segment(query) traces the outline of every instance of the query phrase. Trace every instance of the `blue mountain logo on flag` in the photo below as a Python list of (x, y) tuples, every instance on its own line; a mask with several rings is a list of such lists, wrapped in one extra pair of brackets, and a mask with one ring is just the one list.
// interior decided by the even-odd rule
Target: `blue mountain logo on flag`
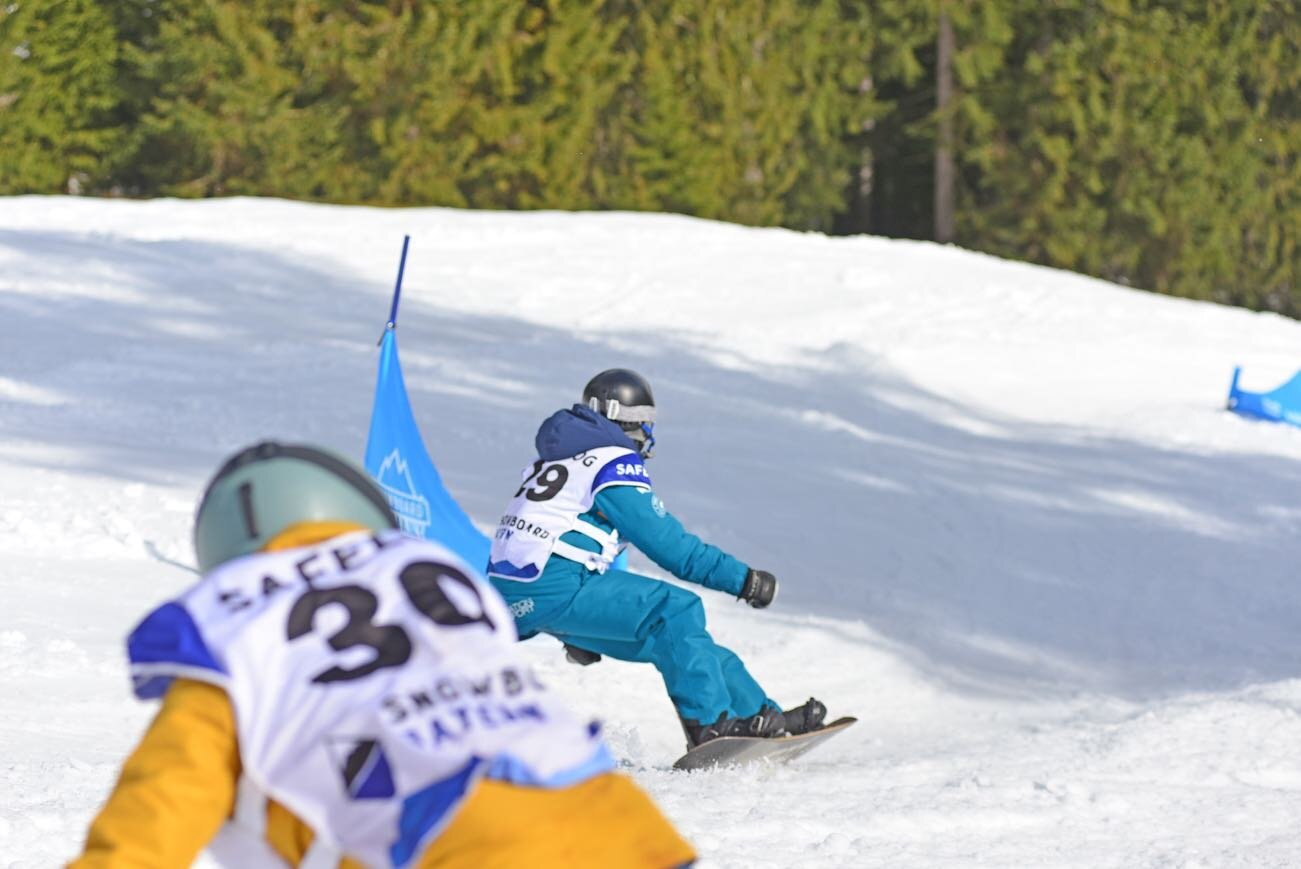
[(395, 447), (382, 461), (378, 470), (374, 475), (395, 513), (404, 532), (415, 537), (424, 537), (431, 520), (431, 512), (428, 499), (418, 490), (412, 477), (408, 463), (403, 458), (399, 449)]

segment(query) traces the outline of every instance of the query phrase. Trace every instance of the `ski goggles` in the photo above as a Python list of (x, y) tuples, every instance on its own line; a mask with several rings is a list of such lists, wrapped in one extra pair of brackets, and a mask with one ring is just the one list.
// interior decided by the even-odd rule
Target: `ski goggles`
[(599, 400), (595, 397), (589, 400), (589, 407), (619, 424), (639, 445), (638, 453), (644, 458), (650, 458), (655, 442), (653, 431), (656, 414), (656, 409), (653, 405), (633, 406), (623, 405), (615, 399), (606, 399), (603, 409)]
[(652, 405), (635, 406), (623, 405), (616, 399), (607, 399), (602, 408), (600, 400), (593, 398), (589, 402), (590, 407), (607, 418), (622, 423), (654, 423), (656, 419), (656, 408)]

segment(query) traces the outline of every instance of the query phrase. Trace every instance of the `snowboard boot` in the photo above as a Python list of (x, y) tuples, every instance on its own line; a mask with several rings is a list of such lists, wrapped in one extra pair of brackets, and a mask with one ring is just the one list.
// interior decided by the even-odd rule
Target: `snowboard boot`
[(754, 715), (742, 718), (723, 715), (716, 721), (711, 724), (703, 725), (693, 719), (680, 718), (688, 743), (688, 749), (694, 748), (710, 740), (727, 736), (752, 737), (767, 738), (786, 735), (785, 724), (785, 714), (777, 707), (765, 707)]
[(783, 712), (784, 728), (791, 735), (806, 733), (818, 729), (822, 726), (827, 711), (825, 705), (811, 697), (805, 704)]
[(687, 739), (687, 745), (688, 751), (710, 740), (726, 735), (734, 719), (721, 715), (719, 719), (711, 724), (702, 724), (695, 719), (680, 718), (683, 729)]
[(767, 738), (779, 737), (787, 735), (784, 714), (777, 706), (764, 706), (759, 712), (746, 718), (738, 719), (740, 732), (732, 734), (754, 737)]

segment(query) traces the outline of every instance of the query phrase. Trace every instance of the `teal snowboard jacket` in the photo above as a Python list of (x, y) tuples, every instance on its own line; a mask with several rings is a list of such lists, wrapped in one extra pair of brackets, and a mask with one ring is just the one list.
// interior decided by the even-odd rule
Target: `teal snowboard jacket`
[[(616, 530), (621, 540), (632, 544), (654, 563), (681, 580), (736, 596), (740, 595), (749, 567), (720, 548), (706, 543), (685, 528), (653, 490), (635, 486), (610, 486), (597, 493), (592, 508), (579, 518), (607, 532)], [(544, 461), (566, 459), (585, 451), (608, 446), (624, 447), (635, 452), (638, 446), (614, 423), (584, 405), (575, 405), (570, 409), (558, 411), (542, 423), (535, 439), (538, 455)], [(509, 600), (527, 592), (539, 609), (534, 619), (545, 622), (545, 611), (567, 599), (590, 571), (576, 562), (553, 554), (538, 580), (525, 586), (510, 582), (494, 582)], [(599, 543), (581, 532), (569, 531), (560, 540), (588, 551), (599, 551)]]

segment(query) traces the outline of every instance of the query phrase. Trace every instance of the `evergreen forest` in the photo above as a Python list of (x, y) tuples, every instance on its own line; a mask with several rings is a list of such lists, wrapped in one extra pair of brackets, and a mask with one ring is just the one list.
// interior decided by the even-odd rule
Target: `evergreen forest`
[(127, 197), (253, 195), (387, 206), (668, 211), (752, 225), (951, 241), (968, 248), (1086, 273), (1144, 289), (1301, 316), (1301, 4), (1296, 0), (427, 0), (9, 0), (0, 9), (0, 195), (61, 193)]

